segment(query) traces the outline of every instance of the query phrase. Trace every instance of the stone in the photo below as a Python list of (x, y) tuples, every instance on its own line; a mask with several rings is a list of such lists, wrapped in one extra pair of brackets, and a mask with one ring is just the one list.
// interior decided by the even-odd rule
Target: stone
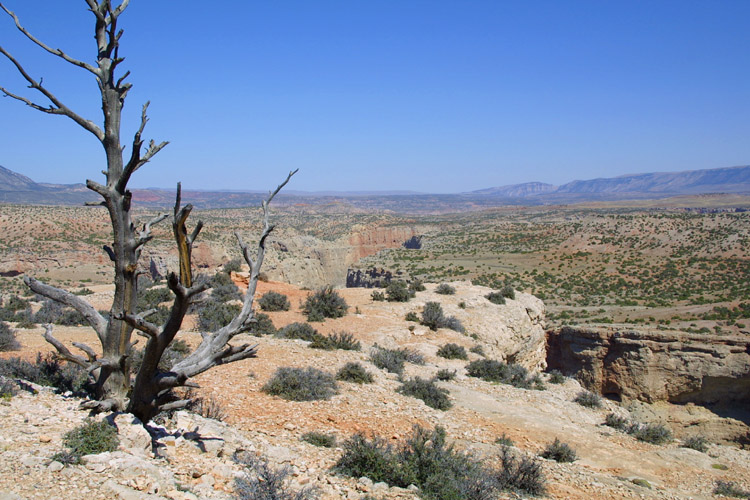
[(64, 467), (64, 466), (61, 462), (57, 461), (53, 461), (47, 466), (47, 470), (50, 472), (57, 472), (61, 471)]
[(118, 435), (120, 442), (119, 449), (129, 452), (136, 455), (147, 456), (151, 454), (152, 446), (152, 441), (151, 436), (138, 418), (131, 414), (123, 413), (118, 413), (109, 416), (107, 419), (118, 429)]

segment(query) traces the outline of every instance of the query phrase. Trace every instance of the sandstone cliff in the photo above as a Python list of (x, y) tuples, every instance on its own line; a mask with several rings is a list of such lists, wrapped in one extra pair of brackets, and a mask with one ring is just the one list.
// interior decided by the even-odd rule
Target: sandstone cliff
[(719, 405), (750, 408), (750, 338), (694, 334), (679, 332), (620, 330), (614, 328), (565, 327), (548, 333), (548, 349), (547, 362), (549, 367), (575, 376), (587, 388), (617, 400), (639, 400), (649, 402), (662, 400), (678, 403), (692, 402), (708, 406)]

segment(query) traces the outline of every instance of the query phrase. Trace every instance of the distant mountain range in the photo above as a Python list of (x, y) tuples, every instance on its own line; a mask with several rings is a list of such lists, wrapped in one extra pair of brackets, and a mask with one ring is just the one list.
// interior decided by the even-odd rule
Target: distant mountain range
[(652, 198), (682, 195), (712, 193), (750, 193), (750, 166), (735, 167), (674, 172), (632, 174), (611, 178), (601, 178), (589, 180), (576, 180), (560, 186), (535, 182), (484, 189), (471, 192), (478, 195), (514, 198), (540, 197), (550, 199), (565, 197), (559, 195), (576, 195), (581, 198), (589, 196), (593, 199), (623, 199), (628, 197), (641, 198)]
[[(675, 172), (648, 173), (587, 180), (576, 180), (560, 186), (538, 182), (534, 182), (483, 189), (467, 193), (449, 194), (432, 194), (400, 192), (373, 192), (369, 191), (312, 193), (297, 191), (282, 192), (278, 198), (279, 203), (303, 205), (345, 204), (365, 210), (404, 210), (417, 212), (466, 210), (503, 205), (535, 205), (599, 201), (651, 199), (712, 193), (750, 193), (750, 166), (735, 167)], [(60, 205), (80, 205), (88, 201), (99, 201), (98, 196), (82, 184), (62, 185), (38, 183), (27, 177), (0, 166), (0, 203)], [(199, 208), (225, 208), (257, 205), (265, 196), (265, 192), (219, 191), (183, 191), (183, 199)], [(134, 200), (142, 207), (170, 207), (174, 202), (174, 190), (152, 189), (133, 189)]]

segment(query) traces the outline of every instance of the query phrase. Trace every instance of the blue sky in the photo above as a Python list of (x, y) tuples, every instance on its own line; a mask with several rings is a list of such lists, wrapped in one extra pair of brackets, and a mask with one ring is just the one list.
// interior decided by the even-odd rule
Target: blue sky
[[(179, 179), (187, 189), (267, 189), (276, 185), (290, 169), (301, 169), (290, 190), (411, 190), (427, 192), (455, 192), (533, 181), (553, 183), (642, 172), (714, 168), (750, 164), (750, 29), (750, 1), (502, 1), (498, 0), (262, 1), (133, 0), (121, 19), (123, 68), (130, 70), (133, 89), (127, 100), (123, 136), (128, 141), (134, 131), (143, 101), (152, 101), (147, 136), (172, 142), (167, 148), (132, 178), (131, 187), (172, 187)], [(0, 164), (40, 182), (71, 183), (102, 179), (103, 153), (95, 138), (65, 118), (44, 115), (6, 97), (0, 100)], [(94, 61), (93, 18), (82, 0), (3, 0), (38, 37), (78, 58)], [(0, 15), (0, 42), (67, 104), (85, 116), (101, 121), (97, 88), (91, 76), (41, 52), (16, 31), (9, 17)], [(27, 89), (8, 61), (0, 59), (0, 85), (44, 102)]]

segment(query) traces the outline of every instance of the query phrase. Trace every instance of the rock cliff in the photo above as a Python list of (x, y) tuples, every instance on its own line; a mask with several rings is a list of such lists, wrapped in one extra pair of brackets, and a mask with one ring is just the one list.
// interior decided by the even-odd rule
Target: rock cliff
[(746, 338), (658, 331), (619, 330), (615, 328), (565, 327), (547, 333), (548, 345), (547, 361), (548, 367), (576, 377), (587, 388), (616, 400), (667, 401), (677, 403), (691, 402), (708, 406), (729, 406), (750, 408), (750, 339)]

